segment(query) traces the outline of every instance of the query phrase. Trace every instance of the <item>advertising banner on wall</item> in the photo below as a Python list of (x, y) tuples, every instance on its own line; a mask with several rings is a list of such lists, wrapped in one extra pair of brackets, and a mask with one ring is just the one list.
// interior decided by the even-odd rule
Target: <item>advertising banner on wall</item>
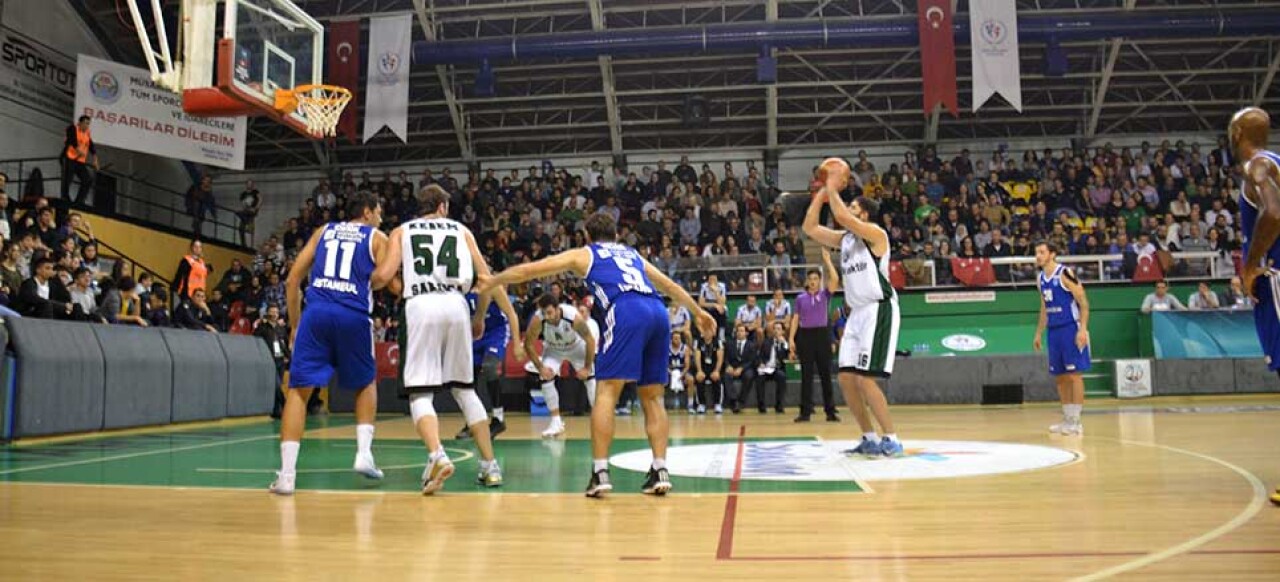
[(76, 64), (73, 59), (45, 45), (7, 28), (0, 28), (0, 97), (58, 119), (66, 119), (72, 112), (75, 90)]
[(1154, 349), (1157, 359), (1169, 358), (1184, 359), (1225, 358), (1261, 358), (1263, 354), (1257, 337), (1252, 310), (1217, 310), (1213, 311), (1158, 311), (1151, 314)]
[(236, 170), (243, 170), (247, 121), (245, 117), (201, 117), (188, 115), (183, 111), (181, 97), (151, 82), (149, 71), (80, 54), (77, 65), (74, 117), (86, 115), (92, 119), (91, 130), (94, 142), (98, 144)]

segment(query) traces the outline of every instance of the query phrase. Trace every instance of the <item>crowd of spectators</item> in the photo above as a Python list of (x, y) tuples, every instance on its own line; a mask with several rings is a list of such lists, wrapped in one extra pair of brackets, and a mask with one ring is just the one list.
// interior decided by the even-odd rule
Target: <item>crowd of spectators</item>
[[(1019, 158), (1002, 149), (978, 160), (966, 149), (947, 161), (930, 148), (905, 152), (901, 160), (879, 169), (863, 151), (849, 158), (855, 179), (843, 196), (864, 195), (881, 200), (877, 221), (889, 231), (895, 255), (911, 277), (928, 261), (939, 285), (954, 284), (950, 258), (1033, 257), (1035, 240), (1052, 240), (1069, 255), (1122, 255), (1102, 269), (1080, 267), (1086, 277), (1115, 280), (1130, 277), (1138, 257), (1159, 255), (1169, 275), (1209, 273), (1209, 262), (1172, 261), (1167, 253), (1182, 251), (1217, 252), (1215, 272), (1231, 272), (1231, 252), (1240, 246), (1236, 171), (1224, 138), (1209, 152), (1196, 144), (1144, 143), (1139, 147), (1026, 151)], [(621, 238), (678, 281), (695, 290), (710, 272), (718, 272), (730, 293), (771, 289), (798, 290), (803, 284), (804, 264), (810, 263), (798, 225), (803, 208), (788, 207), (777, 186), (753, 163), (692, 164), (685, 156), (672, 166), (664, 161), (629, 173), (594, 163), (579, 173), (547, 164), (520, 169), (487, 169), (456, 177), (450, 169), (375, 174), (349, 172), (317, 183), (304, 195), (299, 212), (265, 240), (245, 276), (235, 276), (237, 290), (223, 289), (224, 298), (234, 294), (256, 313), (284, 301), (280, 281), (315, 226), (345, 218), (345, 200), (358, 191), (374, 192), (382, 199), (386, 230), (418, 214), (416, 192), (433, 183), (452, 193), (451, 215), (473, 230), (491, 267), (498, 270), (583, 244), (582, 222), (593, 212), (615, 215)], [(394, 332), (394, 300), (379, 297), (380, 330)], [(1005, 281), (1034, 276), (1031, 267), (996, 267), (996, 279)], [(255, 185), (247, 183), (240, 198), (255, 214), (261, 199)]]

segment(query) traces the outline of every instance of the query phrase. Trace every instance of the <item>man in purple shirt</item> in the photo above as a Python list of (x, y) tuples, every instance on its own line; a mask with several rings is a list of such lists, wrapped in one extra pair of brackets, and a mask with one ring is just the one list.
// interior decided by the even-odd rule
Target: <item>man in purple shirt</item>
[(828, 317), (829, 299), (839, 288), (839, 275), (828, 254), (824, 249), (822, 256), (827, 273), (826, 288), (822, 288), (822, 274), (815, 269), (808, 271), (805, 290), (796, 297), (790, 327), (791, 360), (799, 359), (801, 366), (801, 389), (800, 414), (795, 418), (795, 422), (809, 422), (813, 409), (813, 378), (815, 371), (820, 378), (824, 408), (828, 422), (839, 422), (834, 399), (831, 371), (832, 355)]

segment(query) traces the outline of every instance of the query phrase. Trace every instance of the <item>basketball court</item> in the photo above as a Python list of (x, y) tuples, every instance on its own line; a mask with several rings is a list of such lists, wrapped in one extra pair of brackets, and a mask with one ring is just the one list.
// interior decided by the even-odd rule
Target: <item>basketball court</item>
[[(426, 499), (417, 493), (426, 455), (407, 417), (381, 418), (374, 450), (387, 478), (377, 485), (349, 471), (355, 444), (351, 417), (313, 419), (302, 445), (297, 496), (283, 499), (265, 492), (278, 462), (274, 423), (250, 420), (29, 443), (0, 452), (1, 552), (8, 573), (18, 578), (195, 579), (233, 573), (243, 579), (277, 579), (304, 573), (330, 579), (374, 576), (395, 579), (547, 578), (642, 579), (661, 577), (712, 579), (847, 578), (1081, 578), (1273, 579), (1280, 566), (1280, 514), (1264, 500), (1270, 483), (1280, 479), (1270, 444), (1280, 439), (1280, 400), (1274, 397), (1156, 398), (1138, 405), (1117, 401), (1089, 402), (1084, 438), (1047, 436), (1055, 407), (901, 407), (898, 412), (908, 455), (879, 461), (845, 458), (852, 423), (797, 425), (787, 415), (674, 415), (670, 463), (675, 490), (663, 499), (638, 494), (647, 464), (642, 417), (620, 417), (613, 455), (615, 494), (602, 501), (582, 497), (589, 461), (586, 417), (568, 418), (568, 439), (538, 439), (546, 419), (514, 416), (495, 446), (507, 480), (500, 490), (485, 490), (472, 482), (478, 466), (474, 447), (465, 440), (445, 443), (460, 470), (440, 495)], [(454, 430), (462, 418), (444, 416), (441, 430)]]

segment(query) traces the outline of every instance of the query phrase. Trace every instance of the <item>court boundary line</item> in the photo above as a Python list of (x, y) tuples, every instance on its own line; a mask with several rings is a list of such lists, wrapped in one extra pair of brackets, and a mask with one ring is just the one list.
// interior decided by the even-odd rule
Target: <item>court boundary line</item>
[(0, 476), (49, 469), (54, 469), (98, 463), (103, 463), (154, 455), (202, 449), (279, 438), (278, 434), (270, 434), (238, 439), (203, 443), (176, 447), (168, 447), (161, 449), (120, 454), (94, 458), (52, 463), (43, 465), (0, 470)]
[(1165, 450), (1193, 457), (1223, 466), (1241, 476), (1251, 486), (1253, 493), (1248, 504), (1233, 518), (1215, 528), (1190, 539), (1158, 551), (1146, 553), (1143, 557), (1110, 567), (1073, 580), (1084, 582), (1097, 580), (1136, 570), (1191, 551), (1233, 531), (1250, 521), (1259, 513), (1265, 504), (1268, 494), (1267, 488), (1258, 477), (1247, 470), (1227, 461), (1213, 456), (1168, 445), (1106, 437), (1094, 437), (1129, 445), (1133, 445)]

